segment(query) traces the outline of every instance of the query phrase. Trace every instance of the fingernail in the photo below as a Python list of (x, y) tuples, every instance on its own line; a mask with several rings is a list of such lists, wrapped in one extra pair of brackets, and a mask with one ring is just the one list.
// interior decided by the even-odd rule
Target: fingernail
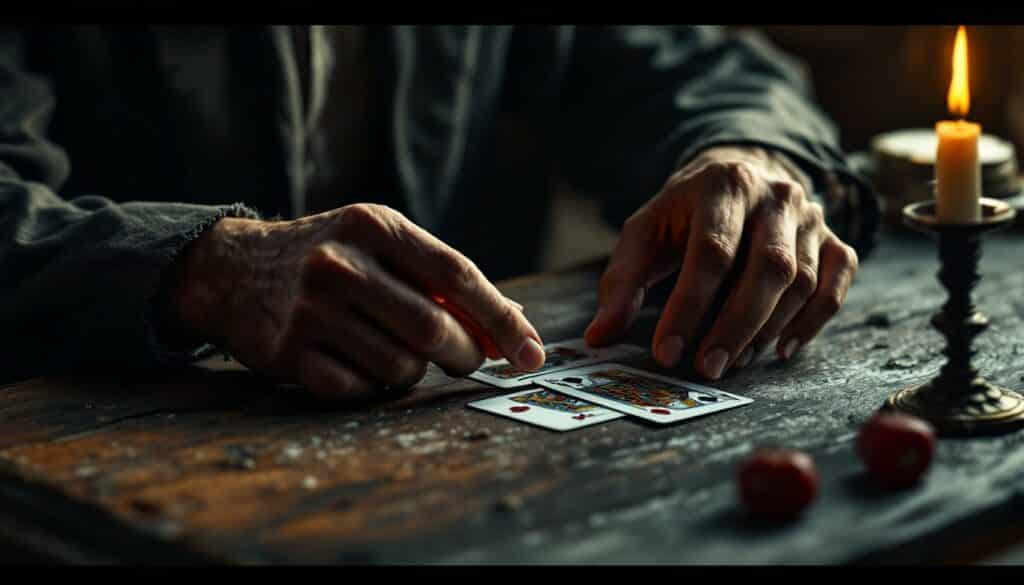
[(785, 345), (783, 351), (783, 355), (784, 359), (790, 359), (793, 355), (797, 349), (799, 345), (799, 340), (794, 338), (788, 341)]
[(534, 339), (527, 337), (521, 346), (517, 353), (517, 357), (518, 367), (528, 370), (534, 370), (538, 368), (543, 364), (545, 356), (543, 349)]
[(709, 377), (716, 380), (721, 377), (724, 368), (729, 359), (729, 355), (724, 349), (714, 349), (707, 354), (704, 361), (704, 370)]
[(658, 360), (664, 367), (673, 367), (679, 362), (683, 347), (683, 342), (680, 336), (674, 335), (663, 340), (657, 348)]
[(750, 364), (754, 356), (754, 352), (753, 348), (748, 346), (741, 354), (736, 363), (736, 367), (740, 368), (744, 368)]

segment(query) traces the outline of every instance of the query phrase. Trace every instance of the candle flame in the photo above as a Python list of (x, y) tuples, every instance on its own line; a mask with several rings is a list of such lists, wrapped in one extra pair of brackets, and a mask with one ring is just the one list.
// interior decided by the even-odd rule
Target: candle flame
[(962, 118), (968, 114), (970, 102), (968, 76), (967, 40), (964, 26), (959, 26), (956, 36), (953, 53), (953, 74), (949, 89), (947, 100), (948, 107), (950, 112)]

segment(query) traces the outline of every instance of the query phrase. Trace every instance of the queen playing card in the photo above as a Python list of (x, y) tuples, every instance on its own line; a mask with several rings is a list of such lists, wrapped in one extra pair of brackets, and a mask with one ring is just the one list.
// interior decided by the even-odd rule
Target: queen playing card
[(624, 417), (625, 415), (567, 395), (554, 392), (545, 388), (533, 388), (511, 394), (470, 403), (470, 407), (559, 431), (572, 430)]
[(644, 353), (645, 349), (635, 346), (622, 344), (604, 348), (590, 348), (582, 338), (561, 342), (546, 344), (545, 349), (546, 359), (544, 365), (538, 370), (530, 372), (520, 370), (511, 365), (506, 359), (485, 361), (482, 367), (468, 377), (501, 388), (512, 388), (528, 386), (539, 376), (566, 369), (579, 367), (607, 361), (623, 359)]
[(670, 423), (750, 404), (754, 400), (719, 390), (613, 363), (564, 370), (536, 379), (536, 383), (544, 387), (627, 414), (658, 423)]

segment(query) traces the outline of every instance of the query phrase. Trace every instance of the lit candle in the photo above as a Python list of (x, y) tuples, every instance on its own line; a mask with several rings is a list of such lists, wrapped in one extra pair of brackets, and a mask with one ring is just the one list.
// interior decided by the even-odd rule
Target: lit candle
[(981, 134), (981, 125), (964, 120), (969, 110), (969, 92), (967, 71), (967, 48), (965, 31), (962, 25), (957, 32), (953, 54), (953, 75), (948, 95), (948, 106), (951, 113), (961, 118), (959, 120), (941, 121), (936, 124), (938, 142), (935, 165), (936, 193), (936, 215), (940, 223), (969, 223), (979, 221), (981, 217), (980, 199), (981, 195), (981, 173), (978, 149), (978, 141)]

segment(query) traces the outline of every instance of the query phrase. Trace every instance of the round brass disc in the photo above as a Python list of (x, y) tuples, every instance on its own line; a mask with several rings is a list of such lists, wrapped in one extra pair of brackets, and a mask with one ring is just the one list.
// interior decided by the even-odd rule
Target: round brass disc
[(942, 398), (931, 387), (931, 383), (905, 388), (891, 395), (886, 402), (884, 409), (910, 414), (928, 420), (942, 436), (973, 436), (999, 434), (1013, 431), (1024, 427), (1024, 396), (1013, 391), (978, 380), (973, 386), (976, 390), (960, 399), (951, 401)]
[(940, 223), (936, 214), (936, 204), (934, 200), (926, 200), (906, 205), (903, 209), (904, 222), (912, 228), (927, 232), (970, 233), (981, 233), (1006, 226), (1015, 219), (1016, 213), (1015, 209), (1003, 200), (982, 197), (980, 201), (982, 216), (978, 222), (955, 224)]

